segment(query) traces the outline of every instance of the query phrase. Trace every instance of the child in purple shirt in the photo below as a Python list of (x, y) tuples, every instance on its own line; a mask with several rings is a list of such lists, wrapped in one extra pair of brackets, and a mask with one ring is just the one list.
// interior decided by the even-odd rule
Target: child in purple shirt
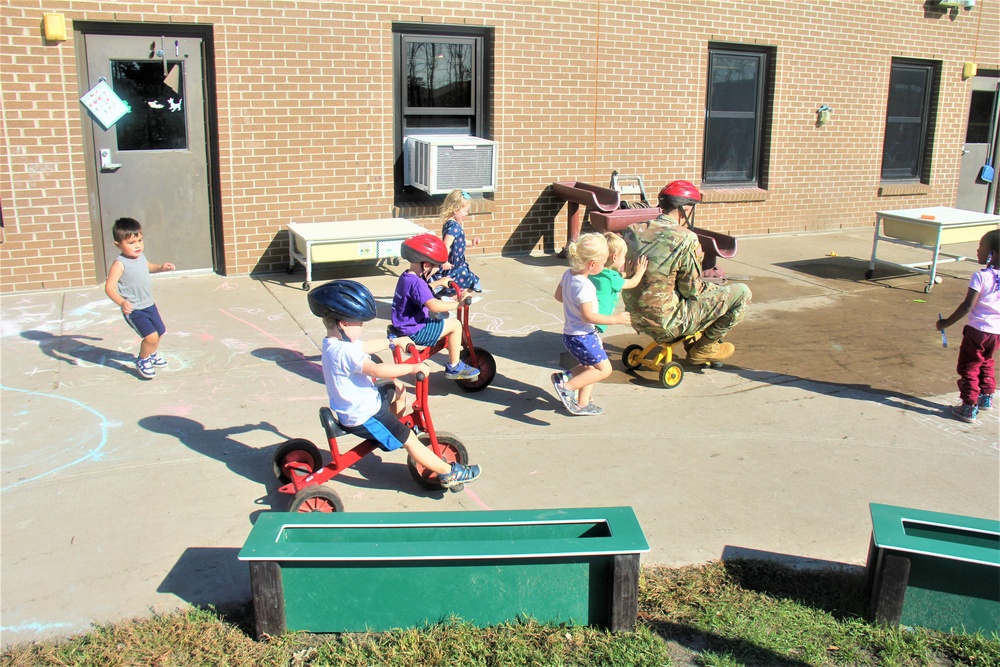
[(470, 366), (460, 359), (462, 344), (462, 327), (458, 319), (443, 320), (432, 317), (431, 313), (441, 313), (457, 309), (468, 293), (463, 291), (455, 301), (445, 301), (435, 297), (427, 280), (447, 259), (447, 250), (440, 238), (430, 234), (422, 234), (403, 241), (401, 248), (401, 256), (410, 263), (410, 268), (402, 273), (398, 281), (393, 298), (391, 318), (393, 326), (401, 335), (409, 337), (416, 345), (431, 346), (445, 336), (449, 359), (445, 371), (445, 378), (456, 380), (473, 379), (479, 375), (479, 370)]

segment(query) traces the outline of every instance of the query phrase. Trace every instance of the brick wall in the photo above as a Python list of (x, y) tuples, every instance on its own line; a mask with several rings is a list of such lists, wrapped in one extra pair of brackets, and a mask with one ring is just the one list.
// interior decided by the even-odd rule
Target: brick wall
[[(787, 3), (608, 1), (351, 2), (176, 0), (158, 3), (49, 0), (43, 10), (64, 13), (69, 21), (102, 21), (212, 24), (215, 43), (222, 233), (226, 273), (281, 271), (288, 261), (283, 227), (289, 220), (346, 220), (393, 215), (391, 25), (395, 22), (463, 24), (494, 27), (491, 137), (500, 143), (499, 186), (493, 202), (478, 207), (467, 223), (468, 234), (482, 236), (485, 244), (469, 252), (493, 253), (559, 249), (565, 238), (565, 211), (547, 187), (555, 180), (580, 180), (606, 186), (612, 169), (643, 176), (651, 196), (670, 178), (700, 179), (708, 41), (767, 45), (776, 49), (773, 120), (767, 193), (714, 192), (698, 210), (699, 225), (738, 235), (870, 227), (875, 209), (954, 204), (970, 86), (961, 76), (963, 61), (978, 61), (980, 69), (1000, 69), (1000, 1), (980, 0), (972, 11), (943, 12), (918, 1)], [(0, 187), (7, 240), (0, 250), (0, 290), (6, 292), (91, 285), (105, 277), (95, 266), (95, 233), (89, 200), (74, 39), (47, 45), (39, 34), (43, 8), (34, 0), (5, 0), (0, 16), (0, 149)], [(893, 56), (940, 60), (942, 69), (930, 186), (894, 196), (880, 195), (879, 172), (889, 70)], [(823, 103), (833, 108), (832, 123), (816, 127), (816, 110)], [(414, 218), (437, 231), (436, 215)]]

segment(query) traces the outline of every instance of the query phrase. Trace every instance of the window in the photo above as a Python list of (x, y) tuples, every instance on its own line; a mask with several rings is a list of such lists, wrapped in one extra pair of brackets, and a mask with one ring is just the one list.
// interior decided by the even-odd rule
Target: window
[(448, 134), (469, 135), (487, 138), (489, 104), (487, 78), (490, 29), (451, 26), (394, 25), (394, 62), (395, 180), (397, 194), (403, 190), (403, 145), (406, 137), (415, 134)]
[(772, 96), (772, 72), (773, 50), (710, 43), (704, 141), (703, 184), (764, 187), (763, 178), (766, 155), (765, 139), (769, 129), (770, 104)]
[(911, 181), (926, 182), (926, 166), (929, 161), (928, 149), (933, 127), (931, 112), (937, 66), (926, 62), (894, 60), (891, 67), (881, 170), (881, 180), (886, 181)]

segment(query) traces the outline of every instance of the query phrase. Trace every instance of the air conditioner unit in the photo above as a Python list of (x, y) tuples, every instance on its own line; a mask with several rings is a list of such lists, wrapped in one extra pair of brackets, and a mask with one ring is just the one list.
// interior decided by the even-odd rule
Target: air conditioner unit
[(498, 144), (493, 141), (471, 136), (453, 135), (414, 135), (406, 138), (404, 146), (404, 181), (406, 185), (412, 186), (431, 194), (445, 194), (457, 188), (470, 193), (494, 192), (496, 187)]

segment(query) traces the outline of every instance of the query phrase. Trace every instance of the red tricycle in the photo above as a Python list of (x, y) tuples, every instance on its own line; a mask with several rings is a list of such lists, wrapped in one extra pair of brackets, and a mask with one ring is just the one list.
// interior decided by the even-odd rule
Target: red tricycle
[[(495, 377), (497, 368), (495, 360), (491, 353), (482, 348), (476, 348), (473, 343), (469, 322), (469, 308), (472, 301), (472, 297), (466, 297), (461, 301), (456, 313), (462, 328), (462, 351), (460, 357), (463, 362), (480, 371), (477, 377), (465, 380), (456, 380), (457, 384), (467, 392), (478, 392), (488, 387)], [(406, 351), (412, 355), (410, 359), (404, 360), (400, 348), (394, 345), (392, 354), (395, 363), (421, 363), (446, 347), (446, 339), (442, 337), (435, 344), (419, 350), (415, 348)], [(386, 331), (391, 338), (402, 336), (391, 324)], [(461, 289), (453, 281), (450, 286), (458, 295)]]
[[(329, 407), (324, 406), (319, 410), (320, 420), (325, 430), (332, 459), (329, 464), (323, 465), (320, 450), (311, 441), (304, 439), (292, 439), (279, 446), (273, 460), (274, 474), (285, 484), (278, 489), (280, 493), (295, 494), (290, 507), (291, 512), (337, 512), (345, 510), (338, 494), (323, 484), (353, 465), (377, 447), (371, 440), (364, 440), (349, 451), (340, 453), (336, 438), (347, 434), (340, 425)], [(468, 464), (468, 454), (466, 448), (455, 436), (435, 430), (428, 408), (428, 379), (424, 373), (417, 373), (415, 387), (415, 400), (412, 406), (412, 412), (400, 418), (401, 422), (418, 433), (419, 440), (445, 462)], [(418, 485), (430, 490), (444, 489), (437, 474), (421, 466), (408, 456), (407, 465), (411, 475)], [(449, 489), (454, 492), (461, 491), (464, 485), (456, 485)]]

